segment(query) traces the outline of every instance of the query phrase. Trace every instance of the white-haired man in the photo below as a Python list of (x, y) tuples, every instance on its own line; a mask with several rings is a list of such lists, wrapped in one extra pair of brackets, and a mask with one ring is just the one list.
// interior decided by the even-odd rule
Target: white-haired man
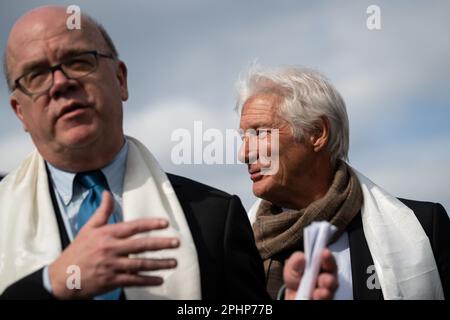
[[(445, 210), (440, 204), (400, 199), (394, 197), (349, 166), (346, 162), (349, 145), (349, 126), (345, 103), (334, 87), (320, 74), (312, 70), (294, 67), (284, 67), (272, 70), (253, 71), (241, 82), (237, 108), (240, 113), (240, 128), (244, 131), (254, 129), (257, 135), (244, 135), (244, 142), (240, 152), (241, 159), (248, 164), (248, 171), (253, 182), (253, 192), (259, 199), (249, 213), (259, 251), (264, 261), (268, 291), (273, 297), (277, 294), (283, 282), (283, 270), (289, 296), (296, 290), (300, 273), (305, 263), (303, 254), (294, 252), (301, 250), (303, 241), (303, 228), (313, 221), (326, 220), (336, 226), (338, 230), (331, 240), (329, 247), (337, 261), (339, 286), (335, 295), (335, 299), (440, 299), (450, 295), (450, 222)], [(279, 142), (278, 171), (271, 175), (264, 175), (261, 170), (272, 164), (267, 161), (260, 161), (260, 145), (256, 148), (249, 147), (256, 144), (250, 139), (258, 139), (258, 132), (262, 132), (270, 145), (272, 129), (278, 129)]]

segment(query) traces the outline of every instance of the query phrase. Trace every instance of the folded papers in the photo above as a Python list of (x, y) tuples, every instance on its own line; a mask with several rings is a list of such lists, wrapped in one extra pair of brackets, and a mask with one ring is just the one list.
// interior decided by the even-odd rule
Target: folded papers
[(317, 278), (319, 274), (321, 261), (320, 257), (322, 252), (327, 245), (330, 239), (337, 229), (336, 227), (326, 221), (322, 221), (318, 222), (313, 222), (304, 229), (304, 251), (306, 259), (305, 269), (296, 296), (296, 300), (310, 300), (313, 291), (316, 286)]

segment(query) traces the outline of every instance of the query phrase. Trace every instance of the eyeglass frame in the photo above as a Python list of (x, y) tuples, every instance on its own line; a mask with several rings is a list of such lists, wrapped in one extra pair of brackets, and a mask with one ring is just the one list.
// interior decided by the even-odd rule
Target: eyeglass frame
[[(28, 96), (32, 96), (43, 93), (49, 91), (54, 84), (54, 75), (55, 71), (60, 70), (64, 75), (68, 79), (75, 80), (80, 79), (94, 72), (98, 69), (98, 57), (113, 59), (117, 58), (112, 54), (105, 54), (101, 53), (96, 50), (81, 52), (66, 59), (62, 62), (53, 66), (46, 68), (39, 68), (51, 72), (52, 78), (51, 85), (47, 89), (37, 92), (31, 92), (24, 87), (19, 81), (30, 73), (36, 70), (30, 70), (26, 72), (17, 78), (14, 82), (14, 86), (11, 91), (18, 89)], [(79, 77), (74, 78), (67, 75), (65, 71), (63, 70), (62, 66), (66, 63), (72, 59), (85, 54), (94, 54), (96, 61), (96, 67), (90, 72)]]

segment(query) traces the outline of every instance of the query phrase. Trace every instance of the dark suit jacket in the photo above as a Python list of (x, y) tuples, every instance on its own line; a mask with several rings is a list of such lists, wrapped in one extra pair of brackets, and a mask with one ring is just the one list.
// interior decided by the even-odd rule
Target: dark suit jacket
[[(197, 249), (201, 281), (202, 298), (208, 300), (238, 299), (255, 300), (270, 299), (265, 290), (264, 272), (261, 259), (255, 245), (252, 230), (244, 209), (238, 197), (229, 195), (223, 192), (205, 185), (182, 177), (168, 174), (168, 175), (183, 209)], [(43, 286), (42, 273), (42, 268), (14, 283), (3, 292), (1, 299), (49, 299), (53, 298)], [(63, 249), (70, 243), (58, 207), (53, 190), (50, 190), (60, 233)]]
[[(430, 241), (439, 272), (446, 300), (450, 298), (450, 220), (444, 208), (440, 204), (403, 199), (399, 199), (414, 212)], [(379, 300), (384, 298), (380, 289), (370, 289), (367, 285), (368, 279), (372, 273), (367, 271), (368, 267), (374, 264), (363, 232), (361, 216), (362, 215), (358, 214), (347, 229), (349, 238), (352, 274), (353, 294), (355, 300)]]

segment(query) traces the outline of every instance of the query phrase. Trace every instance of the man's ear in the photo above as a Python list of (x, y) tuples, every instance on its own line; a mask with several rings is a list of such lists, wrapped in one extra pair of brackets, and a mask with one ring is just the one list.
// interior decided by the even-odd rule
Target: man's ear
[(17, 99), (12, 93), (10, 96), (10, 104), (14, 112), (21, 122), (23, 127), (26, 132), (28, 132), (28, 130), (24, 119), (23, 110), (21, 105)]
[(120, 60), (118, 60), (117, 77), (119, 82), (121, 93), (122, 102), (128, 100), (128, 93), (127, 74), (127, 68), (124, 62)]
[(317, 123), (315, 128), (311, 134), (310, 135), (310, 141), (313, 148), (315, 152), (318, 152), (322, 150), (327, 146), (329, 139), (330, 124), (328, 118), (324, 117), (323, 115)]

